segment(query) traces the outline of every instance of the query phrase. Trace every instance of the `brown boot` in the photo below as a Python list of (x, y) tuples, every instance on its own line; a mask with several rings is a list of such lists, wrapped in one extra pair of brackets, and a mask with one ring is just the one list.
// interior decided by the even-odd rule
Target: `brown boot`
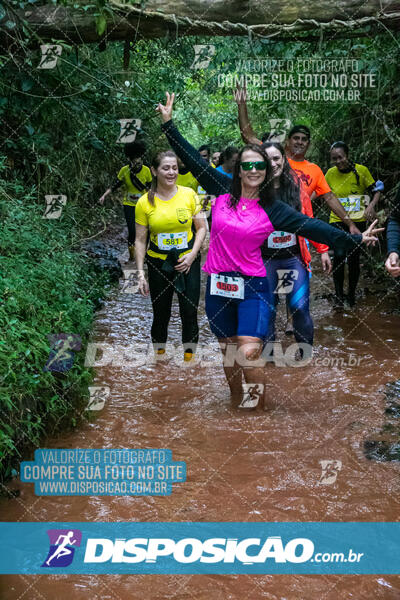
[(130, 261), (134, 261), (135, 257), (135, 247), (134, 245), (130, 245), (129, 247), (128, 245), (129, 253), (129, 259)]

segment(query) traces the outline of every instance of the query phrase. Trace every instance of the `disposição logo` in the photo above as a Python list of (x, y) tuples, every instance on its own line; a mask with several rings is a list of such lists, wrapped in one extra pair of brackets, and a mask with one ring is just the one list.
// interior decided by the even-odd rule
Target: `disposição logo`
[(48, 533), (50, 545), (48, 554), (44, 562), (41, 566), (53, 568), (69, 566), (72, 562), (74, 557), (75, 549), (81, 545), (82, 533), (79, 529), (51, 529), (46, 531)]

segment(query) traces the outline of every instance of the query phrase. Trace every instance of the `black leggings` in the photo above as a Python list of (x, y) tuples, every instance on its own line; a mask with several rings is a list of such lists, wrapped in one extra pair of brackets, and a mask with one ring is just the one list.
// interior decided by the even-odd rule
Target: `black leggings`
[(135, 206), (125, 205), (123, 205), (124, 213), (128, 229), (128, 246), (135, 245)]
[[(175, 275), (161, 270), (164, 261), (147, 255), (148, 275), (150, 294), (153, 307), (153, 321), (151, 329), (152, 342), (156, 344), (165, 344), (167, 340), (169, 319), (170, 320), (173, 296), (175, 289), (173, 282)], [(182, 326), (182, 342), (186, 351), (195, 351), (195, 347), (198, 341), (199, 333), (197, 317), (197, 313), (200, 295), (200, 254), (192, 264), (189, 273), (184, 275), (186, 290), (181, 293), (177, 292)]]
[[(344, 295), (344, 282), (345, 260), (347, 260), (349, 275), (349, 283), (348, 294), (350, 298), (354, 299), (360, 273), (360, 260), (361, 248), (359, 247), (349, 251), (334, 251), (333, 268), (333, 277), (335, 288), (335, 293), (338, 298), (342, 299)], [(341, 222), (335, 222), (330, 224), (349, 233), (349, 228)], [(359, 230), (363, 233), (366, 229), (366, 222), (357, 222), (356, 224)]]

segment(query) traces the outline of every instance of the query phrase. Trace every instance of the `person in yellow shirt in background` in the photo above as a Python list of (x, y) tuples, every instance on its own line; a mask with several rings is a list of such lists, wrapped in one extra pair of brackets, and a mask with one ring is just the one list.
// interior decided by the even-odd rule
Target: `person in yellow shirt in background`
[(137, 141), (125, 145), (124, 149), (125, 155), (128, 159), (128, 164), (122, 167), (117, 175), (117, 179), (111, 187), (106, 190), (99, 200), (99, 204), (103, 204), (107, 196), (123, 186), (123, 208), (128, 230), (128, 240), (129, 256), (130, 260), (134, 260), (135, 254), (135, 207), (140, 196), (150, 187), (152, 180), (150, 169), (143, 164), (143, 157), (146, 151), (145, 145), (141, 141)]
[(220, 151), (214, 151), (212, 154), (211, 161), (211, 165), (215, 168), (219, 166), (219, 164), (221, 153)]
[(178, 162), (178, 174), (176, 184), (181, 186), (186, 187), (193, 189), (193, 191), (197, 193), (197, 190), (199, 185), (196, 179), (179, 158), (177, 158)]
[[(380, 196), (380, 190), (384, 189), (382, 182), (376, 182), (366, 166), (354, 163), (349, 157), (349, 147), (342, 141), (337, 141), (330, 147), (330, 155), (331, 161), (334, 166), (327, 171), (325, 178), (332, 191), (338, 198), (352, 222), (356, 224), (360, 231), (364, 232), (366, 228), (366, 221), (373, 221), (376, 217), (375, 208)], [(351, 307), (355, 305), (355, 295), (360, 273), (360, 249), (358, 248), (346, 254), (341, 253), (335, 250), (333, 264), (333, 276), (335, 288), (335, 308), (342, 309), (344, 302), (344, 277), (345, 263), (347, 258), (349, 278), (347, 301)], [(335, 213), (331, 212), (329, 223), (347, 232), (349, 229)], [(372, 200), (368, 203), (369, 193), (373, 194)]]
[[(182, 341), (184, 348), (184, 361), (192, 360), (199, 337), (197, 314), (200, 295), (200, 249), (206, 234), (206, 223), (197, 194), (190, 188), (177, 185), (178, 163), (176, 154), (169, 150), (157, 155), (152, 163), (153, 182), (150, 190), (139, 199), (136, 208), (136, 262), (138, 271), (139, 291), (144, 297), (150, 293), (153, 309), (153, 321), (151, 329), (151, 336), (156, 354), (164, 354), (174, 292), (177, 291), (182, 328)], [(144, 271), (144, 263), (145, 255), (148, 268), (148, 283)], [(146, 255), (147, 239), (150, 233), (150, 244)], [(195, 234), (192, 229), (192, 222), (195, 227)]]

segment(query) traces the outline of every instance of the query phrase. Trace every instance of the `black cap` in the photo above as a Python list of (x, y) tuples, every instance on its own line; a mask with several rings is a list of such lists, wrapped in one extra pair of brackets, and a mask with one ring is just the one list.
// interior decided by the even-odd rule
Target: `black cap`
[(146, 151), (146, 147), (144, 143), (142, 141), (136, 140), (135, 141), (131, 143), (125, 144), (124, 148), (124, 152), (126, 157), (132, 159), (140, 158), (144, 155)]
[(310, 130), (307, 126), (303, 125), (299, 124), (301, 125), (294, 125), (290, 131), (289, 130), (288, 138), (292, 137), (295, 133), (302, 133), (307, 136), (308, 140), (312, 139), (311, 138), (311, 134)]

